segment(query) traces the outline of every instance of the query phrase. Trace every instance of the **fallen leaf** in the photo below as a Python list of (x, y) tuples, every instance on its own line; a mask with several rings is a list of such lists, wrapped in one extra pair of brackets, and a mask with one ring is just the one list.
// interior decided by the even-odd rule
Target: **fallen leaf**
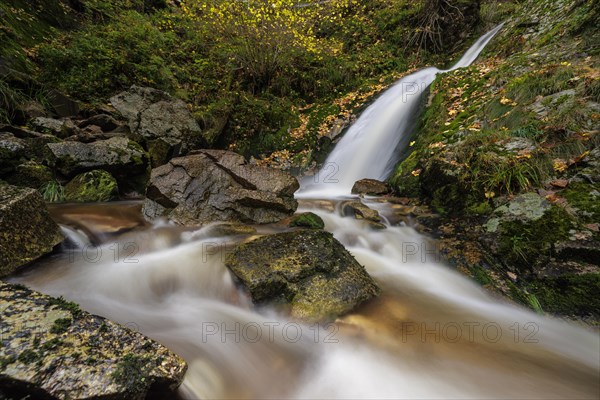
[(556, 171), (561, 173), (567, 170), (568, 169), (568, 165), (567, 164), (564, 160), (560, 159), (555, 159), (553, 162), (553, 169)]
[(551, 185), (555, 187), (561, 188), (565, 188), (568, 186), (569, 182), (568, 180), (564, 179), (556, 179), (558, 180), (551, 181), (550, 184)]

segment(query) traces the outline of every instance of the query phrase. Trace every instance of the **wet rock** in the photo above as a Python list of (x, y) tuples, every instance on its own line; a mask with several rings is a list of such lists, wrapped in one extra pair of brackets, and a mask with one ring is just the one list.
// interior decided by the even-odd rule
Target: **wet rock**
[(38, 191), (30, 188), (20, 188), (10, 185), (0, 183), (0, 277), (11, 273), (17, 268), (49, 252), (64, 239), (58, 226), (50, 217), (43, 199)]
[(288, 224), (289, 227), (300, 227), (314, 229), (324, 229), (325, 224), (323, 220), (318, 215), (311, 212), (305, 212), (293, 216), (290, 220)]
[(144, 206), (144, 215), (151, 220), (160, 217), (166, 217), (184, 225), (196, 225), (214, 221), (233, 221), (245, 223), (270, 223), (279, 221), (295, 212), (297, 203), (292, 196), (299, 186), (296, 179), (286, 172), (247, 164), (242, 156), (228, 151), (206, 150), (192, 155), (173, 159), (166, 165), (153, 169), (146, 193), (147, 200)]
[(354, 194), (363, 194), (376, 196), (380, 196), (388, 194), (391, 192), (391, 188), (387, 183), (383, 182), (373, 179), (363, 179), (356, 182), (353, 186), (351, 192)]
[(108, 172), (101, 170), (94, 170), (75, 176), (65, 187), (65, 200), (73, 202), (106, 202), (118, 196), (118, 184), (114, 177)]
[(359, 201), (349, 201), (342, 203), (341, 208), (342, 214), (348, 216), (353, 216), (357, 219), (363, 219), (378, 223), (381, 221), (381, 217), (377, 211), (370, 208)]
[(209, 234), (211, 237), (218, 236), (226, 236), (249, 235), (253, 235), (257, 233), (257, 231), (254, 227), (242, 224), (236, 223), (218, 223), (213, 225), (209, 229)]
[(117, 137), (109, 139), (90, 143), (89, 144), (69, 141), (57, 143), (51, 143), (47, 145), (51, 153), (52, 162), (58, 170), (58, 171), (67, 176), (72, 176), (78, 173), (94, 169), (102, 169), (112, 172), (134, 174), (144, 173), (146, 166), (146, 154), (142, 148), (138, 144), (123, 137)]
[(248, 289), (255, 303), (277, 302), (289, 305), (292, 316), (306, 320), (323, 320), (347, 313), (363, 302), (379, 294), (379, 288), (365, 270), (351, 255), (330, 233), (319, 230), (300, 230), (265, 236), (239, 246), (227, 257), (226, 264)]
[(2, 335), (2, 345), (0, 349), (0, 397), (16, 398), (107, 399), (143, 399), (149, 390), (174, 390), (182, 383), (187, 366), (184, 361), (164, 347), (140, 334), (103, 318), (80, 310), (76, 304), (42, 294), (21, 286), (0, 282), (0, 299), (2, 306), (2, 317), (0, 324)]
[(147, 87), (141, 87), (133, 85), (130, 89), (115, 96), (110, 99), (111, 103), (122, 116), (128, 120), (131, 132), (135, 140), (146, 145), (150, 153), (151, 163), (154, 168), (164, 164), (170, 159), (187, 153), (191, 150), (212, 145), (203, 134), (202, 130), (183, 101), (173, 98), (167, 93)]

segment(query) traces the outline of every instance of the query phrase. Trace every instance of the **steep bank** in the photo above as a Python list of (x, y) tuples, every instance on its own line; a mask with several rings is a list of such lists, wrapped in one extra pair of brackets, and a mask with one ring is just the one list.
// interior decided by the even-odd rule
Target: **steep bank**
[(596, 29), (600, 16), (596, 2), (569, 2), (529, 1), (520, 5), (497, 38), (476, 65), (437, 77), (431, 89), (428, 104), (409, 152), (390, 180), (399, 194), (422, 198), (445, 217), (436, 228), (447, 250), (447, 256), (483, 284), (537, 310), (598, 321), (600, 309), (596, 294), (600, 288), (598, 210), (598, 141), (600, 88), (598, 46), (600, 39)]

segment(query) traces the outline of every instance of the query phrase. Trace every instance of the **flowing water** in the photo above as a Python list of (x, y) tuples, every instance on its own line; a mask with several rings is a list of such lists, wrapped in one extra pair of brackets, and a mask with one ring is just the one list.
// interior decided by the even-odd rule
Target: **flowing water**
[[(434, 245), (407, 225), (396, 224), (375, 232), (356, 219), (340, 215), (338, 200), (300, 200), (300, 211), (312, 211), (324, 218), (326, 229), (334, 234), (381, 285), (383, 295), (329, 325), (307, 325), (289, 319), (280, 310), (254, 307), (244, 292), (236, 286), (222, 259), (236, 244), (252, 238), (247, 236), (218, 236), (214, 225), (195, 229), (178, 227), (165, 222), (150, 225), (141, 220), (138, 203), (114, 203), (109, 205), (55, 206), (50, 212), (61, 223), (68, 239), (59, 253), (42, 260), (12, 279), (42, 292), (76, 301), (85, 309), (135, 329), (160, 342), (182, 356), (190, 366), (179, 393), (182, 398), (338, 398), (481, 399), (598, 398), (600, 389), (598, 381), (600, 346), (598, 334), (552, 318), (540, 316), (489, 296), (479, 286), (440, 263)], [(391, 220), (393, 209), (390, 205), (365, 201)], [(282, 225), (258, 226), (259, 235), (286, 230)], [(480, 40), (478, 50), (471, 52), (461, 66), (471, 63), (485, 43)], [(349, 192), (344, 180), (340, 191), (320, 192), (322, 197)], [(372, 155), (371, 160), (384, 161), (383, 157)], [(377, 174), (386, 170), (380, 165)]]
[(304, 198), (318, 198), (349, 194), (354, 183), (363, 178), (385, 180), (398, 162), (401, 153), (400, 149), (405, 148), (411, 137), (410, 131), (414, 128), (414, 118), (421, 105), (423, 95), (434, 80), (437, 74), (451, 71), (471, 65), (483, 49), (503, 26), (499, 25), (479, 39), (463, 56), (457, 63), (447, 70), (442, 70), (432, 67), (426, 68), (402, 78), (398, 81), (363, 112), (359, 118), (348, 130), (326, 160), (322, 168), (315, 176), (306, 179), (297, 197)]

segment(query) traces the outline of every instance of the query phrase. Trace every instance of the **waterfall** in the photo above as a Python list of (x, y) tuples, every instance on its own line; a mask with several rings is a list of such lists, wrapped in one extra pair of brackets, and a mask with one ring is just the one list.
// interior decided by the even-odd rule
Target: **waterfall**
[(393, 170), (398, 161), (399, 153), (398, 149), (405, 146), (410, 139), (415, 117), (421, 103), (422, 96), (438, 74), (469, 66), (478, 56), (491, 39), (501, 30), (501, 24), (476, 41), (457, 63), (448, 70), (442, 70), (430, 67), (404, 77), (398, 81), (365, 110), (358, 119), (348, 130), (325, 161), (321, 169), (314, 177), (306, 178), (303, 182), (301, 190), (297, 194), (297, 198), (328, 198), (349, 195), (353, 184), (358, 180), (365, 178), (385, 180)]
[[(375, 231), (364, 226), (366, 222), (340, 215), (339, 201), (300, 201), (300, 211), (313, 211), (325, 221), (325, 226), (357, 259), (382, 288), (382, 295), (328, 326), (307, 325), (267, 307), (255, 308), (245, 293), (237, 287), (224, 263), (224, 255), (241, 240), (238, 236), (215, 236), (213, 227), (185, 228), (165, 224), (149, 227), (142, 224), (122, 235), (113, 227), (132, 227), (139, 216), (115, 211), (115, 205), (86, 206), (91, 217), (110, 212), (112, 224), (100, 223), (86, 227), (105, 242), (89, 249), (89, 240), (78, 230), (83, 209), (65, 230), (74, 245), (9, 279), (45, 293), (74, 301), (87, 311), (101, 315), (155, 339), (184, 358), (190, 366), (178, 395), (185, 399), (326, 398), (461, 399), (597, 399), (600, 388), (598, 380), (600, 345), (597, 333), (508, 304), (494, 298), (464, 276), (442, 265), (438, 252), (431, 252), (430, 242), (410, 227), (387, 225), (387, 229)], [(395, 150), (401, 142), (422, 93), (440, 71), (430, 67), (401, 80), (366, 111), (338, 145), (327, 162), (338, 164), (338, 183), (321, 182), (313, 187), (304, 186), (302, 195), (329, 197), (336, 193), (347, 195), (355, 180), (365, 177), (384, 179), (395, 161)], [(453, 68), (470, 65), (500, 26), (480, 39)], [(364, 201), (383, 214), (392, 210), (391, 205)], [(258, 227), (260, 235), (283, 229), (279, 226)], [(261, 337), (248, 336), (247, 327), (262, 328)], [(68, 205), (53, 210), (60, 217), (69, 212)], [(292, 327), (293, 338), (285, 327)]]

